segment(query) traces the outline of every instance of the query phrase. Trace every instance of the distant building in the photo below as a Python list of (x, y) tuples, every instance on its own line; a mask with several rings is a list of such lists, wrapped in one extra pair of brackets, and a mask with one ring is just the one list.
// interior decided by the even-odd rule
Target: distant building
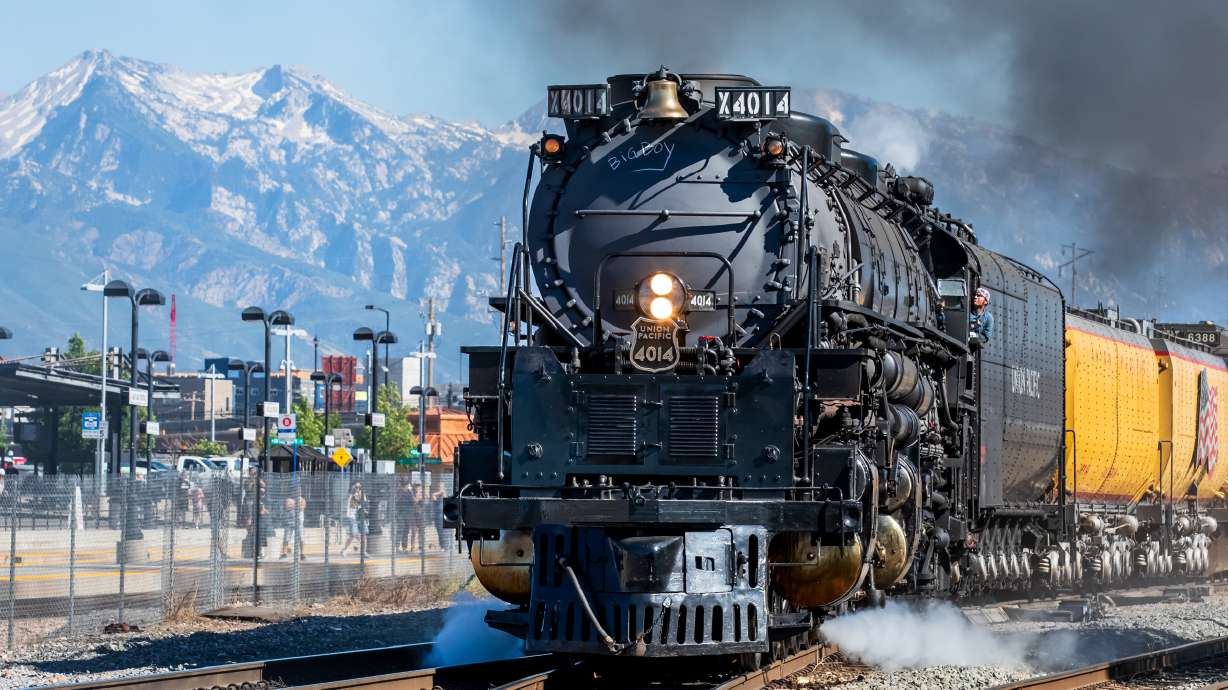
[[(476, 435), (469, 427), (469, 416), (462, 410), (439, 407), (427, 409), (425, 416), (426, 430), (424, 441), (431, 445), (430, 457), (440, 459), (443, 465), (451, 465), (454, 461), (458, 445), (462, 442), (477, 439)], [(411, 424), (417, 432), (419, 418), (416, 409), (408, 413)]]
[(162, 402), (158, 405), (157, 414), (162, 417), (171, 416), (182, 419), (190, 420), (229, 417), (235, 414), (234, 401), (235, 382), (229, 379), (211, 379), (202, 377), (197, 373), (175, 373), (168, 376), (159, 376), (158, 379), (168, 381), (178, 386), (180, 391), (180, 399)]
[[(388, 363), (387, 384), (397, 390), (402, 401), (408, 402), (411, 396), (410, 392), (413, 387), (420, 385), (421, 377), (421, 367), (419, 357), (395, 357)], [(379, 382), (384, 385), (382, 377)]]
[[(331, 391), (332, 397), (330, 403), (331, 411), (340, 413), (345, 412), (355, 412), (355, 388), (361, 385), (361, 380), (358, 375), (358, 362), (356, 357), (348, 355), (327, 355), (321, 358), (321, 370), (326, 374), (337, 373), (340, 377), (340, 384)], [(316, 387), (316, 409), (323, 410), (323, 385)]]

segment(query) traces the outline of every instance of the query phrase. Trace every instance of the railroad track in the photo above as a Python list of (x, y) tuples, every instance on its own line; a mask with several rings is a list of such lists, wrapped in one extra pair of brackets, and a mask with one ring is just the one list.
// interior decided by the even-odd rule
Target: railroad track
[(266, 688), (310, 688), (314, 690), (349, 688), (412, 690), (486, 690), (493, 685), (512, 682), (552, 668), (558, 662), (549, 655), (536, 655), (507, 660), (437, 667), (427, 665), (434, 643), (422, 643), (207, 667), (139, 677), (96, 681), (86, 683), (44, 686), (44, 690), (196, 690), (201, 688), (227, 690), (260, 690)]
[(1206, 681), (1204, 690), (1228, 688), (1228, 682), (1222, 682), (1228, 674), (1228, 637), (1221, 637), (1159, 650), (1065, 672), (1043, 676), (998, 686), (993, 690), (1076, 690), (1084, 688), (1100, 688), (1111, 689), (1168, 687), (1175, 680), (1185, 683)]
[[(367, 690), (557, 690), (581, 687), (628, 687), (626, 678), (589, 670), (581, 664), (564, 665), (553, 655), (536, 655), (507, 660), (438, 667), (427, 666), (433, 643), (426, 643), (208, 667), (139, 677), (50, 686), (44, 686), (41, 690), (257, 690), (268, 688), (296, 688), (302, 690), (334, 690), (342, 688), (360, 688)], [(831, 644), (811, 647), (765, 667), (718, 684), (685, 683), (688, 688), (710, 687), (716, 690), (759, 690), (804, 673), (838, 650)], [(675, 686), (671, 683), (646, 682), (643, 687), (663, 689)]]

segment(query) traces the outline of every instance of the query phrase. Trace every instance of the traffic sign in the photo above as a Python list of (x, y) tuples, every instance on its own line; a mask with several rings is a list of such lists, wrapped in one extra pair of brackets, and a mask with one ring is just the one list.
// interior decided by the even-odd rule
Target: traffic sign
[(128, 403), (130, 406), (143, 407), (148, 407), (148, 391), (137, 388), (130, 388), (128, 391)]
[(375, 428), (383, 428), (385, 425), (386, 419), (384, 414), (373, 412), (368, 415), (368, 425)]
[(158, 421), (147, 421), (142, 424), (146, 434), (152, 436), (157, 436), (160, 432), (160, 426)]
[(352, 459), (352, 456), (348, 450), (344, 448), (337, 448), (331, 455), (331, 460), (340, 467), (344, 469)]
[(335, 445), (343, 447), (349, 447), (353, 445), (353, 436), (351, 430), (346, 427), (341, 427), (333, 430), (332, 434), (335, 440)]
[(335, 439), (334, 435), (330, 434), (326, 434), (324, 440), (324, 447), (331, 447), (335, 445)]
[(259, 415), (268, 418), (277, 418), (280, 414), (280, 407), (278, 402), (274, 401), (268, 401), (258, 404), (259, 409), (258, 410)]
[(257, 429), (253, 428), (243, 428), (241, 430), (242, 440), (247, 441), (255, 441), (257, 438)]
[(81, 429), (82, 437), (86, 439), (101, 439), (106, 437), (106, 425), (102, 420), (101, 412), (83, 412)]
[(278, 415), (277, 430), (277, 434), (294, 434), (297, 427), (297, 419), (296, 414), (292, 413)]

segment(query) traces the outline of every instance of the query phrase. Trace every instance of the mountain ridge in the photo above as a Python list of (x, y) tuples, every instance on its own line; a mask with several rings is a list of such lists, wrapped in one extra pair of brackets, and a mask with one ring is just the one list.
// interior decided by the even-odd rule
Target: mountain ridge
[[(309, 332), (320, 334), (327, 352), (360, 352), (347, 333), (370, 319), (358, 304), (373, 303), (393, 309), (393, 327), (409, 350), (421, 332), (417, 314), (432, 297), (445, 324), (444, 348), (494, 340), (496, 325), (484, 297), (498, 285), (496, 219), (507, 214), (512, 238), (519, 234), (519, 207), (528, 145), (545, 129), (556, 129), (540, 102), (497, 128), (451, 122), (424, 113), (396, 116), (362, 102), (306, 68), (276, 65), (236, 74), (201, 74), (92, 49), (0, 101), (0, 238), (28, 259), (12, 269), (4, 291), (12, 305), (3, 319), (19, 334), (47, 332), (43, 347), (96, 320), (96, 305), (60, 276), (92, 276), (108, 265), (126, 279), (179, 295), (181, 368), (194, 368), (203, 355), (253, 356), (259, 343), (253, 328), (239, 328), (238, 310), (249, 304), (290, 308)], [(798, 88), (795, 103), (835, 121), (859, 149), (909, 172), (934, 178), (942, 207), (978, 225), (984, 243), (1050, 272), (1060, 261), (1055, 251), (1073, 229), (1094, 222), (1106, 172), (1046, 148), (1020, 134), (939, 112), (909, 110), (835, 91)], [(1103, 299), (1122, 294), (1146, 308), (1169, 311), (1178, 303), (1171, 294), (1151, 293), (1111, 273), (1088, 269), (1080, 286)], [(1210, 189), (1198, 188), (1175, 196), (1182, 224), (1213, 228), (1219, 217), (1205, 208)], [(1219, 267), (1194, 244), (1171, 249), (1172, 261)], [(164, 311), (141, 328), (152, 339), (167, 337)], [(459, 376), (459, 362), (440, 360), (442, 376)]]

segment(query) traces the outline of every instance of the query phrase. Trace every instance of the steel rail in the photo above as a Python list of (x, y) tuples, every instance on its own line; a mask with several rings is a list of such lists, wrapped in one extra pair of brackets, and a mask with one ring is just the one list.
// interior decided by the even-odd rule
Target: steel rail
[(997, 686), (992, 690), (1075, 690), (1089, 687), (1108, 681), (1121, 681), (1195, 664), (1228, 654), (1228, 637), (1221, 637), (1164, 649), (1102, 663), (1066, 672), (1042, 676)]
[(765, 666), (761, 669), (744, 674), (714, 687), (713, 690), (761, 690), (770, 684), (806, 670), (813, 665), (821, 662), (839, 650), (833, 644), (818, 644)]
[(421, 643), (213, 666), (144, 676), (45, 686), (43, 690), (194, 690), (202, 688), (310, 688), (317, 690), (354, 687), (405, 690), (421, 690), (486, 687), (495, 682), (506, 682), (551, 668), (557, 662), (549, 655), (535, 655), (506, 660), (437, 667), (426, 666), (435, 643)]

